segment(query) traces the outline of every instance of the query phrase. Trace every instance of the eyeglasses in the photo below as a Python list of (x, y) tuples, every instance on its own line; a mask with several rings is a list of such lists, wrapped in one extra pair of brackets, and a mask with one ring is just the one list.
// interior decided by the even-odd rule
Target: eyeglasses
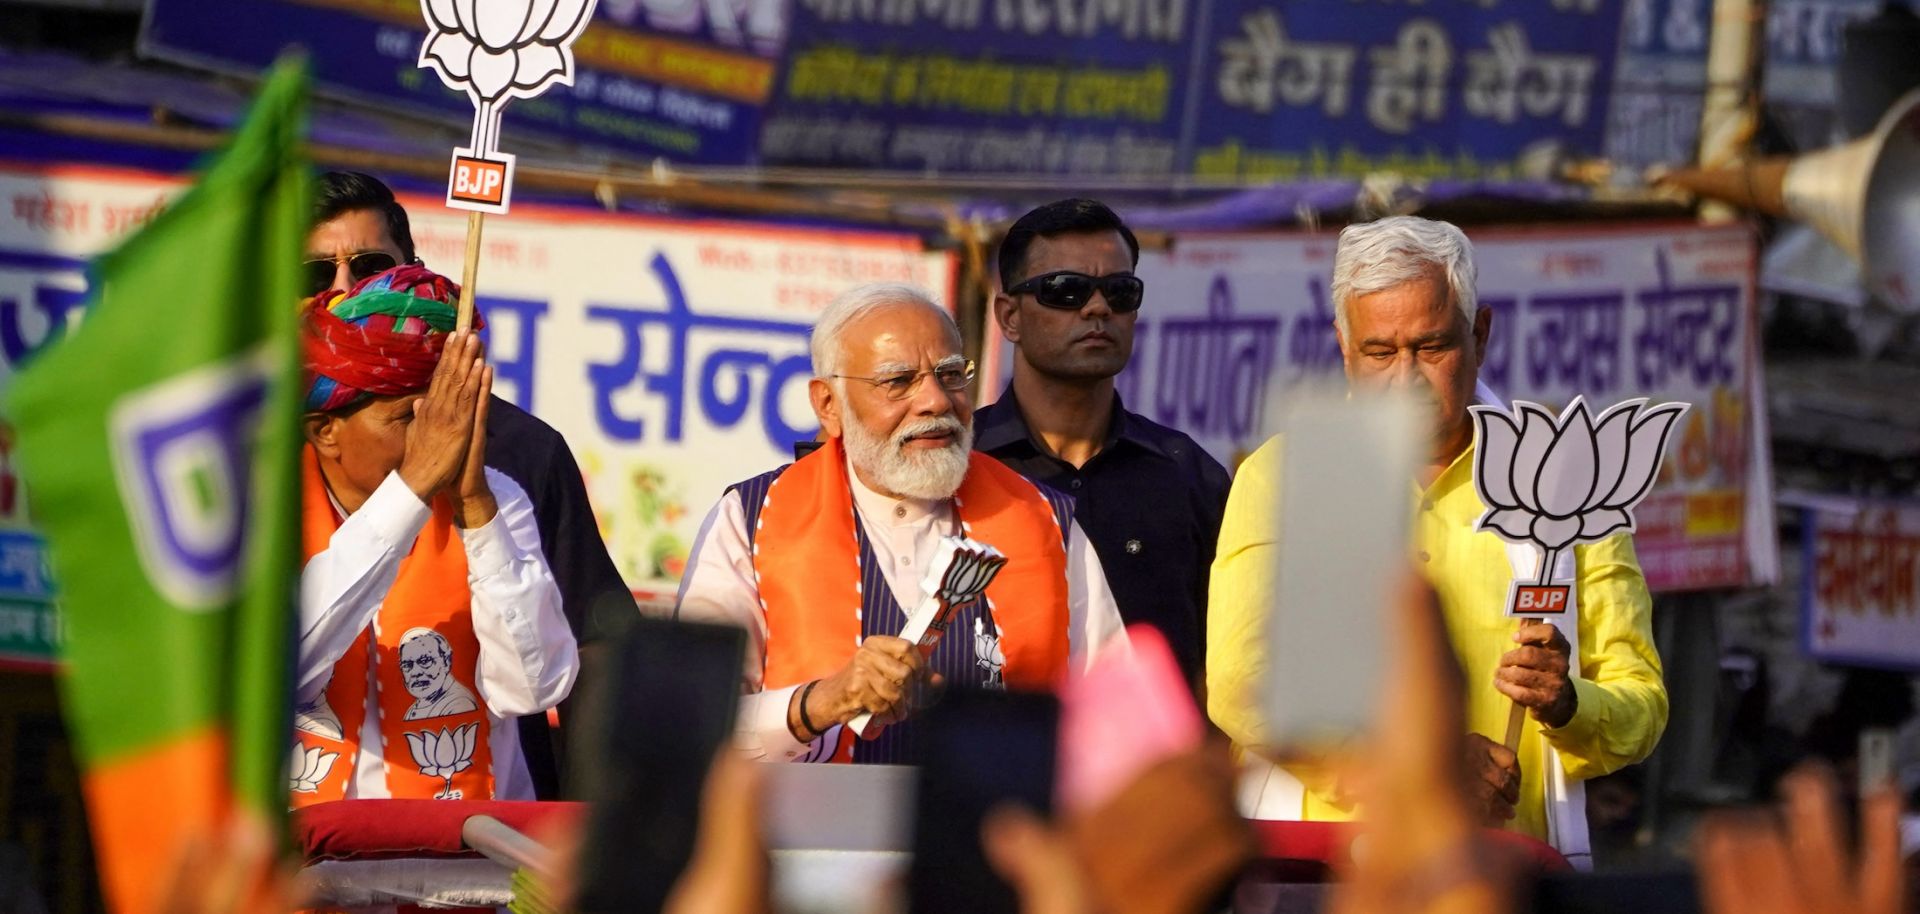
[(834, 374), (829, 377), (863, 381), (878, 389), (890, 400), (901, 400), (911, 395), (917, 387), (921, 378), (930, 374), (941, 388), (948, 391), (958, 391), (964, 389), (976, 376), (975, 361), (955, 356), (939, 363), (929, 370), (914, 370), (894, 372), (876, 377), (865, 377)]
[(1007, 289), (1011, 296), (1030, 292), (1041, 306), (1065, 310), (1077, 310), (1085, 306), (1097, 288), (1114, 313), (1135, 312), (1141, 306), (1144, 292), (1144, 281), (1131, 273), (1118, 273), (1097, 277), (1074, 271), (1057, 271), (1029, 278)]
[(328, 258), (305, 261), (303, 265), (306, 270), (310, 290), (317, 293), (331, 286), (336, 276), (339, 263), (346, 262), (352, 280), (357, 283), (393, 268), (400, 264), (393, 255), (380, 251), (366, 251), (343, 257)]

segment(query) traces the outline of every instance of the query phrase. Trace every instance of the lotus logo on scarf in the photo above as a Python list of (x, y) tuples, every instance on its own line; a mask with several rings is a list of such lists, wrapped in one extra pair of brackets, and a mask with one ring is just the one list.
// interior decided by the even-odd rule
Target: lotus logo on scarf
[(997, 631), (983, 619), (976, 617), (974, 621), (974, 642), (976, 663), (986, 674), (983, 687), (989, 689), (1004, 689), (1003, 673), (1005, 658)]
[(302, 747), (296, 744), (294, 748), (291, 769), (291, 788), (294, 792), (313, 793), (317, 792), (320, 784), (326, 780), (339, 756), (337, 752), (327, 752), (320, 746)]
[(1548, 590), (1555, 561), (1568, 548), (1634, 529), (1633, 508), (1649, 493), (1657, 477), (1666, 442), (1676, 420), (1690, 408), (1682, 402), (1649, 407), (1645, 398), (1615, 404), (1594, 420), (1583, 399), (1577, 398), (1557, 416), (1536, 403), (1515, 402), (1518, 418), (1495, 406), (1471, 406), (1476, 435), (1475, 486), (1487, 509), (1475, 527), (1517, 544), (1533, 544), (1541, 553), (1539, 588), (1519, 588), (1515, 595), (1520, 605), (1508, 607), (1514, 615), (1537, 615), (1565, 612), (1567, 593)]
[(470, 723), (455, 729), (443, 727), (438, 733), (429, 730), (405, 733), (413, 758), (423, 776), (444, 778), (446, 786), (433, 799), (462, 799), (462, 792), (452, 788), (453, 776), (471, 767), (477, 733), (477, 723)]

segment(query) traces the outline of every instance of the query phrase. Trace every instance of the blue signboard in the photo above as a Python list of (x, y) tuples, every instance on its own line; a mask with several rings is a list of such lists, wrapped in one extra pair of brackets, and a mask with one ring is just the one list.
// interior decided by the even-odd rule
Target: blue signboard
[(791, 41), (759, 143), (763, 163), (853, 167), (945, 173), (968, 172), (1097, 175), (1164, 175), (1179, 170), (1192, 50), (1199, 38), (1197, 4), (1188, 0), (955, 0), (939, 3), (858, 0), (795, 0)]
[[(1246, 180), (1352, 176), (1386, 170), (1417, 176), (1504, 177), (1524, 150), (1547, 141), (1587, 155), (1603, 153), (1625, 4), (1632, 4), (1636, 33), (1695, 47), (1686, 14), (1707, 0), (600, 0), (595, 21), (573, 48), (581, 67), (575, 85), (508, 108), (506, 149), (519, 130), (684, 163), (877, 169), (920, 173), (1162, 177), (1183, 174)], [(321, 83), (386, 101), (401, 100), (463, 116), (469, 103), (416, 65), (424, 29), (417, 0), (152, 0), (143, 47), (158, 56), (211, 65), (258, 68), (288, 43), (309, 42)]]
[[(1803, 107), (1832, 108), (1837, 87), (1837, 65), (1841, 56), (1844, 30), (1851, 24), (1871, 17), (1883, 7), (1883, 0), (1777, 0), (1768, 5), (1765, 94), (1769, 101)], [(1920, 11), (1920, 4), (1909, 2), (1909, 6)]]
[[(506, 111), (504, 149), (512, 152), (513, 136), (534, 133), (629, 154), (708, 164), (741, 164), (751, 160), (761, 112), (785, 38), (785, 0), (601, 0), (594, 22), (572, 48), (579, 69), (572, 87), (558, 87), (538, 99), (514, 101)], [(308, 47), (316, 80), (324, 86), (386, 105), (401, 103), (468, 121), (472, 104), (417, 64), (426, 27), (418, 0), (150, 0), (140, 47), (148, 55), (212, 68), (258, 71), (290, 44)]]
[(1712, 19), (1712, 0), (1626, 0), (1607, 136), (1606, 155), (1627, 174), (1636, 174), (1651, 166), (1692, 162), (1698, 142), (1706, 82), (1707, 55)]
[(1437, 0), (1412, 4), (1390, 0), (1272, 0), (1254, 3), (1215, 2), (1198, 83), (1191, 172), (1219, 178), (1276, 179), (1362, 174), (1385, 170), (1416, 176), (1503, 176), (1521, 151), (1541, 140), (1559, 140), (1577, 152), (1600, 153), (1620, 24), (1620, 0)]

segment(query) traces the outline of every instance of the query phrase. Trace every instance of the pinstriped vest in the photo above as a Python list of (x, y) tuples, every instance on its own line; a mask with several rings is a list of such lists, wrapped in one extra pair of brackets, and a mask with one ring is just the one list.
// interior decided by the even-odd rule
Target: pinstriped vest
[[(982, 662), (976, 649), (976, 632), (993, 636), (996, 644), (999, 632), (982, 598), (961, 608), (929, 660), (929, 669), (945, 678), (948, 687), (976, 688), (998, 687), (998, 666)], [(898, 636), (906, 624), (906, 613), (893, 594), (864, 526), (853, 512), (861, 578), (861, 637)], [(916, 764), (919, 760), (913, 720), (891, 724), (874, 740), (853, 740), (853, 761), (857, 764)], [(760, 513), (771, 485), (788, 468), (784, 466), (730, 487), (727, 491), (740, 493), (746, 529), (750, 549), (758, 534)], [(1074, 504), (1070, 497), (1037, 483), (1033, 484), (1047, 500), (1062, 533), (1063, 546), (1071, 528)], [(831, 740), (821, 740), (822, 747), (805, 761), (824, 761), (832, 754)], [(908, 596), (917, 601), (918, 593)]]

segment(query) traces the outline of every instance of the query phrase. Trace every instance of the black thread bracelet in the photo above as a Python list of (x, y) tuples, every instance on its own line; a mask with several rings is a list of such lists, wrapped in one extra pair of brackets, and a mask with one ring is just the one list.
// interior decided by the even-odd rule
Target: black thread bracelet
[(802, 724), (806, 731), (816, 737), (820, 735), (823, 731), (813, 725), (807, 711), (807, 700), (811, 692), (820, 680), (816, 679), (809, 682), (801, 691), (799, 699), (799, 712)]

